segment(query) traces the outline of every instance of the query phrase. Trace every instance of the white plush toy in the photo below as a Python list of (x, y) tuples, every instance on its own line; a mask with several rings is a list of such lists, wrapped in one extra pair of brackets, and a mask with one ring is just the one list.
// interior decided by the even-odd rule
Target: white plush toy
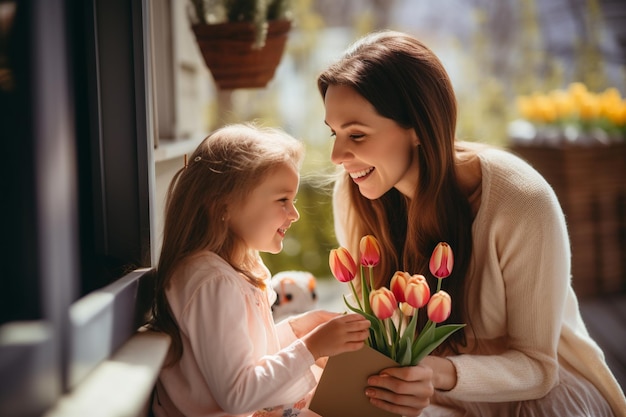
[(271, 279), (272, 286), (277, 295), (277, 299), (272, 307), (273, 316), (275, 321), (277, 322), (289, 316), (298, 314), (317, 308), (316, 277), (309, 272), (303, 271), (284, 271), (274, 275)]

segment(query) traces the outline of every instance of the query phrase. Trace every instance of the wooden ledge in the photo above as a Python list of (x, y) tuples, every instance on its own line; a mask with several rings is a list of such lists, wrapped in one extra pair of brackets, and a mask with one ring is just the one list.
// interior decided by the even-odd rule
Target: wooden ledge
[(170, 345), (170, 338), (166, 334), (149, 331), (139, 331), (126, 342), (109, 358), (98, 365), (75, 389), (63, 396), (53, 408), (46, 413), (43, 417), (79, 417), (90, 416), (123, 417), (136, 417), (146, 415), (147, 404)]

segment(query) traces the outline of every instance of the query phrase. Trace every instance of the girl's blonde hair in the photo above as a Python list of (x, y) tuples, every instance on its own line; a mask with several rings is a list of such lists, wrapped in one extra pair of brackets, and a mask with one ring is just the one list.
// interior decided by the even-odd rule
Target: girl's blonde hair
[(172, 339), (172, 354), (169, 362), (176, 362), (182, 354), (182, 344), (177, 323), (171, 313), (165, 292), (177, 269), (186, 258), (200, 251), (211, 251), (223, 258), (246, 277), (252, 285), (264, 288), (264, 276), (256, 276), (254, 271), (259, 259), (258, 251), (247, 249), (238, 236), (229, 229), (227, 218), (228, 208), (242, 203), (253, 190), (275, 169), (282, 164), (290, 164), (299, 170), (304, 154), (303, 144), (280, 129), (259, 126), (251, 122), (224, 126), (211, 134), (197, 147), (184, 166), (174, 175), (167, 192), (162, 246), (156, 274), (155, 297), (152, 309), (151, 327), (169, 334)]

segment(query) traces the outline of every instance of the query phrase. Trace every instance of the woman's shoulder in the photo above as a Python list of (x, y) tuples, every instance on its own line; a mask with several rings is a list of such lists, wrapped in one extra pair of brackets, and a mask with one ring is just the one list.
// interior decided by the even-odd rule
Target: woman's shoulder
[(457, 143), (456, 149), (458, 158), (462, 161), (474, 158), (478, 158), (493, 167), (503, 169), (512, 168), (509, 164), (518, 165), (523, 165), (527, 169), (534, 170), (527, 162), (507, 148), (499, 146), (478, 142), (461, 141)]
[(510, 191), (516, 194), (521, 191), (526, 192), (545, 192), (551, 188), (544, 178), (526, 161), (509, 150), (505, 148), (479, 143), (468, 143), (464, 142), (462, 146), (462, 151), (478, 159), (480, 163), (483, 180), (488, 182), (492, 186), (503, 187), (502, 192)]
[(485, 205), (486, 211), (495, 210), (502, 214), (509, 214), (514, 213), (519, 216), (523, 213), (532, 216), (551, 211), (556, 213), (560, 211), (560, 205), (552, 186), (544, 179), (542, 175), (527, 162), (520, 157), (508, 150), (491, 146), (481, 147), (477, 154), (480, 161), (482, 176), (482, 187), (483, 197), (481, 207)]
[(460, 170), (460, 180), (470, 181), (465, 177), (478, 178), (481, 185), (482, 193), (492, 197), (499, 196), (503, 198), (532, 194), (546, 194), (551, 192), (551, 187), (543, 177), (527, 162), (507, 149), (477, 142), (458, 142), (456, 148), (458, 168), (464, 168)]

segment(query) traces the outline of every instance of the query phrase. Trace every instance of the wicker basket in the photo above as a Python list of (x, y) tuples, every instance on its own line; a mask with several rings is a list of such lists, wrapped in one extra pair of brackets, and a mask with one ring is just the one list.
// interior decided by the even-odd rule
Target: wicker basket
[(197, 42), (206, 64), (210, 71), (218, 87), (223, 90), (230, 90), (240, 88), (264, 88), (274, 76), (275, 71), (281, 60), (285, 47), (288, 33), (291, 27), (291, 22), (286, 20), (275, 20), (269, 22), (266, 43), (261, 49), (254, 49), (253, 45), (256, 34), (254, 26), (247, 22), (232, 22), (209, 25), (199, 24), (192, 26)]
[(538, 170), (553, 187), (565, 213), (572, 249), (572, 271), (574, 288), (580, 298), (586, 298), (599, 295), (626, 291), (626, 144), (616, 144), (607, 146), (565, 146), (556, 148), (539, 146), (512, 146), (511, 151), (522, 157)]

